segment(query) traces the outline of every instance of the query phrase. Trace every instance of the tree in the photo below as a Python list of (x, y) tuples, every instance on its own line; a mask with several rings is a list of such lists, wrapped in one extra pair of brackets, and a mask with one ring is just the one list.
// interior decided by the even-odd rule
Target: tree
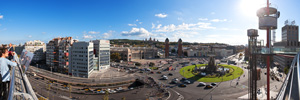
[(172, 49), (171, 52), (174, 53), (177, 51), (174, 49)]
[(151, 66), (151, 67), (155, 65), (155, 63), (151, 62), (150, 62), (149, 66)]
[(141, 66), (141, 63), (137, 62), (134, 64), (137, 66)]
[(284, 73), (287, 74), (288, 74), (289, 68), (289, 66), (288, 66), (284, 68)]
[(110, 55), (111, 61), (120, 61), (121, 57), (119, 53), (113, 53)]

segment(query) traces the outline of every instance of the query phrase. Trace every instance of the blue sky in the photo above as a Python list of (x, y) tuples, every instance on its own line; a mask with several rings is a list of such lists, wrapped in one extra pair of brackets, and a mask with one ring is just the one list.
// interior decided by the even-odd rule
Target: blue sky
[[(60, 37), (71, 36), (76, 39), (83, 41), (87, 41), (95, 39), (143, 39), (151, 37), (163, 41), (166, 37), (173, 41), (177, 41), (181, 37), (183, 41), (192, 42), (208, 42), (212, 43), (219, 42), (237, 45), (238, 44), (247, 44), (247, 39), (246, 30), (250, 28), (258, 28), (258, 19), (255, 13), (255, 7), (263, 5), (267, 0), (34, 0), (10, 1), (6, 0), (0, 2), (0, 44), (5, 43), (23, 43), (30, 40), (40, 40), (46, 42), (55, 37)], [(281, 29), (286, 19), (296, 20), (296, 25), (300, 18), (299, 8), (300, 0), (270, 0), (271, 3), (276, 5), (281, 13), (278, 23), (278, 28), (276, 31), (276, 41), (281, 41)], [(266, 31), (259, 31), (259, 39), (265, 39)]]

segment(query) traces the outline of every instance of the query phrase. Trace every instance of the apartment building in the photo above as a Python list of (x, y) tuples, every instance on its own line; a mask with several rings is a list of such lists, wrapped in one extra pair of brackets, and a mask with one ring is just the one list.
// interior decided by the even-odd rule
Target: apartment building
[(54, 71), (66, 74), (68, 73), (69, 57), (69, 47), (71, 47), (74, 42), (76, 42), (78, 41), (71, 38), (73, 37), (64, 37), (62, 38), (58, 37), (60, 38), (55, 38), (49, 41), (46, 46), (46, 64), (49, 68), (53, 68), (53, 72)]
[(70, 62), (68, 71), (70, 76), (71, 75), (77, 77), (89, 78), (90, 74), (94, 71), (94, 67), (97, 65), (94, 62), (94, 57), (95, 59), (94, 52), (94, 46), (93, 42), (76, 42), (74, 43), (73, 43), (72, 47), (69, 48), (69, 62)]
[(33, 41), (29, 41), (24, 44), (24, 49), (30, 52), (34, 53), (34, 57), (33, 57), (32, 61), (35, 62), (46, 59), (45, 57), (46, 47), (45, 43), (39, 40), (35, 40)]
[(92, 43), (93, 41), (94, 49), (95, 57), (97, 58), (94, 58), (98, 60), (96, 61), (95, 61), (97, 65), (95, 68), (95, 70), (102, 71), (103, 71), (107, 70), (110, 66), (110, 41), (108, 40), (93, 40)]
[(121, 60), (128, 61), (130, 61), (138, 59), (150, 59), (155, 58), (159, 55), (157, 55), (158, 51), (158, 49), (153, 47), (114, 47), (110, 49), (111, 53), (119, 53), (121, 57)]

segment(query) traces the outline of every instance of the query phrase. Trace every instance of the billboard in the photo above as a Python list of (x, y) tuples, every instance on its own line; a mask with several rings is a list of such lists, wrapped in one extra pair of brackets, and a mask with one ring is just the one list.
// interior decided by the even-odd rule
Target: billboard
[(24, 49), (23, 50), (20, 57), (20, 63), (22, 68), (24, 72), (26, 72), (28, 68), (29, 67), (34, 55), (34, 54)]

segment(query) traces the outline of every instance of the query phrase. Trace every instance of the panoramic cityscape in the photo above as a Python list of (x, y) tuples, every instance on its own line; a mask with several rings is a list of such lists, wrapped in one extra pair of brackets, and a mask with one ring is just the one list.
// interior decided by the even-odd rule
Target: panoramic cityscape
[(0, 84), (0, 100), (258, 100), (300, 100), (300, 69), (299, 60), (300, 56), (299, 27), (296, 22), (300, 20), (300, 15), (297, 11), (300, 1), (292, 0), (208, 0), (191, 0), (187, 1), (175, 0), (94, 0), (87, 1), (81, 0), (70, 1), (66, 0), (60, 1), (56, 0), (35, 0), (31, 1), (1, 1), (0, 6)]

